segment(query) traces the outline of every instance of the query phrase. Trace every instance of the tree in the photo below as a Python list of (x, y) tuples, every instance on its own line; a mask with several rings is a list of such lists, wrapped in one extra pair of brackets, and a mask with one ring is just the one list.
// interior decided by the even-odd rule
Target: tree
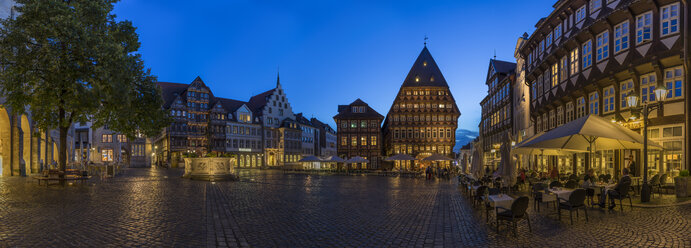
[(0, 92), (6, 99), (5, 104), (20, 111), (28, 106), (38, 127), (44, 130), (57, 128), (60, 134), (59, 143), (59, 168), (64, 171), (67, 160), (67, 133), (73, 122), (91, 120), (97, 127), (107, 124), (110, 129), (124, 134), (131, 138), (138, 134), (155, 135), (170, 122), (162, 107), (161, 93), (155, 84), (156, 78), (145, 67), (138, 50), (140, 45), (134, 26), (128, 21), (116, 21), (112, 10), (117, 0), (16, 0), (18, 17), (0, 20), (0, 65), (3, 69), (0, 73)]

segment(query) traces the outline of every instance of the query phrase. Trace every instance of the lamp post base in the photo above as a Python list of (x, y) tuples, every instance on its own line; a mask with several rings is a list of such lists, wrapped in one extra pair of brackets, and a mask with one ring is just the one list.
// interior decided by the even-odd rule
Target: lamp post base
[(641, 187), (641, 202), (648, 202), (650, 201), (651, 189), (647, 182), (644, 182)]

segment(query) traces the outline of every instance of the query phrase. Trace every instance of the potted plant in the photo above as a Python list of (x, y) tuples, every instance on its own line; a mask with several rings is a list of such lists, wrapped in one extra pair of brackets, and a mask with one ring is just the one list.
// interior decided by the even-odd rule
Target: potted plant
[(680, 171), (678, 176), (674, 178), (676, 196), (679, 197), (686, 197), (691, 195), (691, 183), (689, 183), (689, 182), (691, 178), (689, 175), (689, 170), (684, 170)]

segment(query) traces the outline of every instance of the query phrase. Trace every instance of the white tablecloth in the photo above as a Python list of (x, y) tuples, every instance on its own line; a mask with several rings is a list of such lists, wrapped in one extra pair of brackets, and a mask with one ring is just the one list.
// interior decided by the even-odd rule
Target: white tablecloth
[(489, 201), (495, 208), (500, 207), (508, 209), (511, 209), (511, 206), (514, 200), (513, 198), (509, 196), (504, 194), (499, 194), (501, 195), (491, 195), (488, 197)]
[(575, 189), (549, 189), (550, 192), (556, 195), (560, 198), (568, 200), (568, 199), (570, 195), (574, 190)]

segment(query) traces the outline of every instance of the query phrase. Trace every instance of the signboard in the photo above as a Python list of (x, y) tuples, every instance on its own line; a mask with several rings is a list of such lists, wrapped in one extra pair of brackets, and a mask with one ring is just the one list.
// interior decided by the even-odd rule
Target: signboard
[(241, 152), (252, 152), (252, 149), (248, 148), (239, 148), (238, 150)]
[(637, 129), (641, 129), (643, 126), (641, 121), (636, 121), (634, 122), (629, 122), (621, 123), (622, 126), (633, 130)]

